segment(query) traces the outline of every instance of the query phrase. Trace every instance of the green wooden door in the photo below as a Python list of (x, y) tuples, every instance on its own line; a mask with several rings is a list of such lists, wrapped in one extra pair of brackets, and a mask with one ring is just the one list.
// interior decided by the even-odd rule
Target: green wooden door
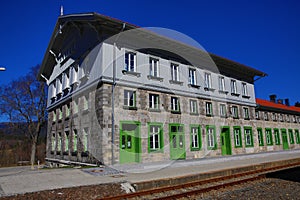
[(288, 140), (287, 134), (285, 129), (283, 129), (281, 130), (282, 136), (283, 148), (284, 150), (288, 150), (289, 149)]
[(181, 159), (185, 159), (186, 158), (185, 145), (185, 138), (184, 129), (183, 125), (172, 125), (172, 123), (169, 127), (170, 131), (169, 135), (170, 139), (170, 158), (173, 160)]
[(231, 148), (230, 133), (230, 129), (228, 128), (222, 128), (221, 131), (221, 147), (222, 155), (231, 155), (232, 153)]
[(130, 163), (139, 162), (139, 139), (137, 133), (136, 135), (136, 131), (122, 131), (120, 135), (120, 162), (121, 164), (126, 163)]

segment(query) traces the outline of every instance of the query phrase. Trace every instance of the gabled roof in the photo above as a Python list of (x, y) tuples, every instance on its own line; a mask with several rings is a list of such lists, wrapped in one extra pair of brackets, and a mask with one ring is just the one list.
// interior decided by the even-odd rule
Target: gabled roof
[(256, 101), (258, 108), (264, 109), (266, 110), (286, 112), (296, 114), (300, 114), (300, 107), (291, 106), (283, 105), (285, 104), (275, 103), (270, 101), (257, 98), (256, 97)]
[[(126, 25), (126, 30), (137, 29), (141, 36), (151, 36), (152, 40), (149, 41), (158, 43), (162, 45), (169, 45), (169, 47), (175, 49), (175, 48), (179, 49), (181, 53), (185, 55), (195, 59), (199, 61), (203, 53), (203, 50), (197, 48), (173, 39), (171, 39), (153, 32), (149, 30), (141, 28), (135, 25), (113, 18), (101, 14), (95, 13), (83, 13), (79, 14), (75, 14), (65, 15), (59, 17), (56, 24), (47, 49), (39, 72), (38, 79), (42, 81), (41, 75), (44, 77), (49, 79), (55, 64), (55, 60), (51, 52), (60, 48), (62, 38), (70, 37), (64, 33), (67, 31), (60, 31), (63, 29), (67, 28), (68, 26), (76, 24), (77, 26), (85, 24), (93, 24), (99, 26), (103, 28), (108, 28), (117, 32), (121, 30), (125, 23)], [(230, 60), (210, 53), (204, 53), (210, 56), (219, 69), (217, 71), (234, 78), (243, 80), (252, 83), (254, 82), (254, 77), (257, 76), (263, 77), (267, 75), (266, 73), (260, 71), (255, 69)], [(203, 62), (203, 68), (211, 68), (208, 63)]]

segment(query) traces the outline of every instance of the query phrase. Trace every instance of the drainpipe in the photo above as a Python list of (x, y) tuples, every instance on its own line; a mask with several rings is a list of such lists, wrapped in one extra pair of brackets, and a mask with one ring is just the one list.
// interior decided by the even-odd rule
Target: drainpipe
[(113, 44), (113, 75), (112, 92), (112, 111), (111, 115), (112, 117), (111, 124), (112, 122), (111, 140), (111, 154), (112, 156), (111, 161), (111, 165), (114, 165), (115, 161), (114, 163), (115, 158), (114, 154), (114, 150), (115, 128), (115, 123), (114, 106), (114, 94), (116, 82), (116, 43), (120, 35), (119, 34), (125, 29), (126, 25), (126, 23), (123, 23), (123, 26), (121, 30), (117, 36)]

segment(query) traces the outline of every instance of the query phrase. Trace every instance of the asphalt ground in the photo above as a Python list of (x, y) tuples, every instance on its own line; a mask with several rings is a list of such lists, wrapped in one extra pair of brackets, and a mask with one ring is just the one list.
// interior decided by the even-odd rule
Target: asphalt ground
[(183, 160), (164, 162), (160, 162), (141, 164), (128, 164), (109, 166), (105, 166), (94, 168), (51, 168), (38, 169), (37, 167), (33, 170), (28, 166), (4, 168), (0, 168), (0, 196), (8, 196), (18, 194), (63, 188), (119, 182), (125, 182), (134, 183), (153, 180), (172, 178), (178, 176), (183, 176), (222, 170), (247, 166), (263, 163), (300, 158), (300, 150), (291, 150), (285, 151), (264, 153), (222, 157), (216, 158), (205, 158), (194, 160)]

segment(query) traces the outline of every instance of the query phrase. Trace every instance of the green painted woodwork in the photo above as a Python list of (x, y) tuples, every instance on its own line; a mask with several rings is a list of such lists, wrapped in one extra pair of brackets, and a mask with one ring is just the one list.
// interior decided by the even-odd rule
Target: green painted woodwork
[(281, 129), (282, 140), (283, 144), (283, 148), (284, 150), (288, 150), (289, 148), (288, 139), (286, 129)]
[(230, 132), (230, 127), (226, 126), (222, 126), (224, 127), (221, 127), (221, 145), (222, 155), (231, 155), (232, 153), (231, 145)]
[(169, 124), (169, 132), (170, 150), (170, 159), (174, 160), (181, 159), (186, 159), (185, 142), (184, 125), (182, 124)]

